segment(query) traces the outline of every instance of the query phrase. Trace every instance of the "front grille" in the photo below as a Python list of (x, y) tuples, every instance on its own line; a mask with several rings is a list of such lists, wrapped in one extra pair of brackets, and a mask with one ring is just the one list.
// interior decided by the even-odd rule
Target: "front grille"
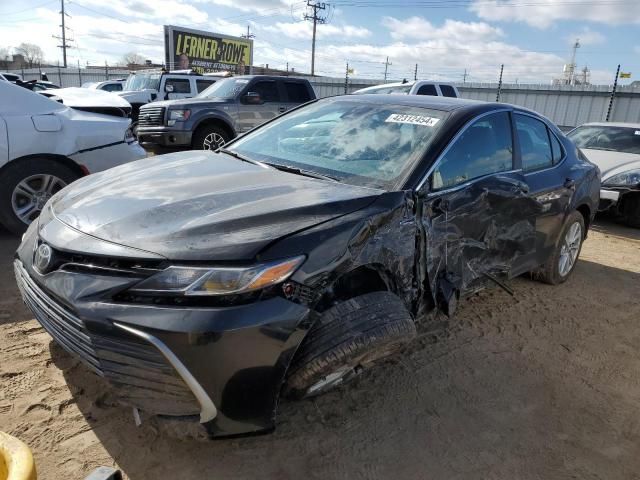
[(14, 266), (17, 283), (24, 301), (39, 322), (61, 347), (78, 358), (97, 374), (107, 379), (118, 388), (118, 396), (125, 404), (135, 406), (150, 413), (168, 415), (194, 415), (200, 412), (200, 407), (192, 393), (165, 358), (154, 346), (132, 337), (100, 334), (88, 331), (84, 321), (51, 297), (32, 280), (20, 261), (16, 259)]
[(140, 127), (155, 126), (162, 126), (164, 123), (164, 115), (165, 107), (145, 107), (140, 109), (139, 114), (138, 120), (138, 124)]

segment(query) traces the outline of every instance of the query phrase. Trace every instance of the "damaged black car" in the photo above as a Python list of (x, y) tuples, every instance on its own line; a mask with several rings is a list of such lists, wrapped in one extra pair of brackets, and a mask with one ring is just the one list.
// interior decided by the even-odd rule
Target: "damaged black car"
[(177, 422), (186, 429), (194, 425), (210, 437), (265, 431), (274, 428), (277, 403), (282, 395), (303, 398), (319, 394), (344, 383), (411, 340), (416, 334), (415, 323), (437, 309), (451, 316), (462, 297), (492, 284), (508, 288), (508, 279), (531, 271), (544, 282), (559, 284), (571, 275), (598, 204), (599, 172), (551, 122), (533, 112), (513, 106), (436, 97), (363, 95), (318, 100), (274, 119), (215, 152), (195, 151), (152, 157), (78, 180), (55, 195), (25, 234), (14, 263), (17, 281), (26, 304), (54, 340), (110, 383), (123, 404), (133, 406), (141, 418)]

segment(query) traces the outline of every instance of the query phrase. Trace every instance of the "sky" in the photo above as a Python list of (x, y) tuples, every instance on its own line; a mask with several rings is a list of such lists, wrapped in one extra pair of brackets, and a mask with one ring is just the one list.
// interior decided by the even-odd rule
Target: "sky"
[[(388, 79), (413, 79), (416, 65), (419, 79), (477, 82), (494, 82), (498, 80), (500, 65), (504, 63), (504, 82), (548, 83), (562, 74), (563, 65), (569, 63), (572, 45), (579, 39), (576, 61), (579, 70), (586, 66), (590, 69), (592, 84), (612, 84), (618, 63), (623, 71), (632, 73), (632, 80), (620, 80), (621, 84), (640, 79), (640, 0), (410, 0), (404, 1), (372, 0), (338, 0), (326, 3), (326, 23), (317, 26), (316, 74), (344, 77), (347, 61), (354, 70), (353, 77), (382, 79), (388, 58)], [(305, 13), (310, 13), (305, 1), (277, 0), (65, 0), (68, 32), (73, 48), (68, 51), (69, 64), (116, 64), (126, 53), (134, 52), (157, 63), (164, 60), (163, 25), (170, 24), (238, 36), (246, 33), (248, 25), (254, 36), (254, 64), (310, 72), (312, 23), (304, 20)], [(60, 35), (60, 0), (0, 0), (0, 47), (15, 47), (22, 42), (35, 43), (41, 47), (47, 60), (54, 63), (62, 59), (58, 41), (52, 35)]]

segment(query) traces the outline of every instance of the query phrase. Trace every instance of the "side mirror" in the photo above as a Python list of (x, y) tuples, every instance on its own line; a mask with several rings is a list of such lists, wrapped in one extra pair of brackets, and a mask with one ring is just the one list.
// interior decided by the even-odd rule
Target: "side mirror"
[(168, 93), (173, 93), (174, 91), (174, 86), (169, 84), (165, 84), (165, 92)]
[(253, 105), (260, 105), (264, 103), (259, 93), (255, 92), (249, 92), (242, 97), (242, 101), (244, 104)]

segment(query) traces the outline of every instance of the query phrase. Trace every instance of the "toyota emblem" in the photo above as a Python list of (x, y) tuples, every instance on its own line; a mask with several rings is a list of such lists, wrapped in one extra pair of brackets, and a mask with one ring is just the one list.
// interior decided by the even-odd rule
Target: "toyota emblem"
[(51, 248), (46, 244), (42, 243), (36, 250), (34, 256), (34, 260), (33, 264), (35, 269), (41, 273), (44, 274), (50, 265), (51, 263), (53, 253)]

